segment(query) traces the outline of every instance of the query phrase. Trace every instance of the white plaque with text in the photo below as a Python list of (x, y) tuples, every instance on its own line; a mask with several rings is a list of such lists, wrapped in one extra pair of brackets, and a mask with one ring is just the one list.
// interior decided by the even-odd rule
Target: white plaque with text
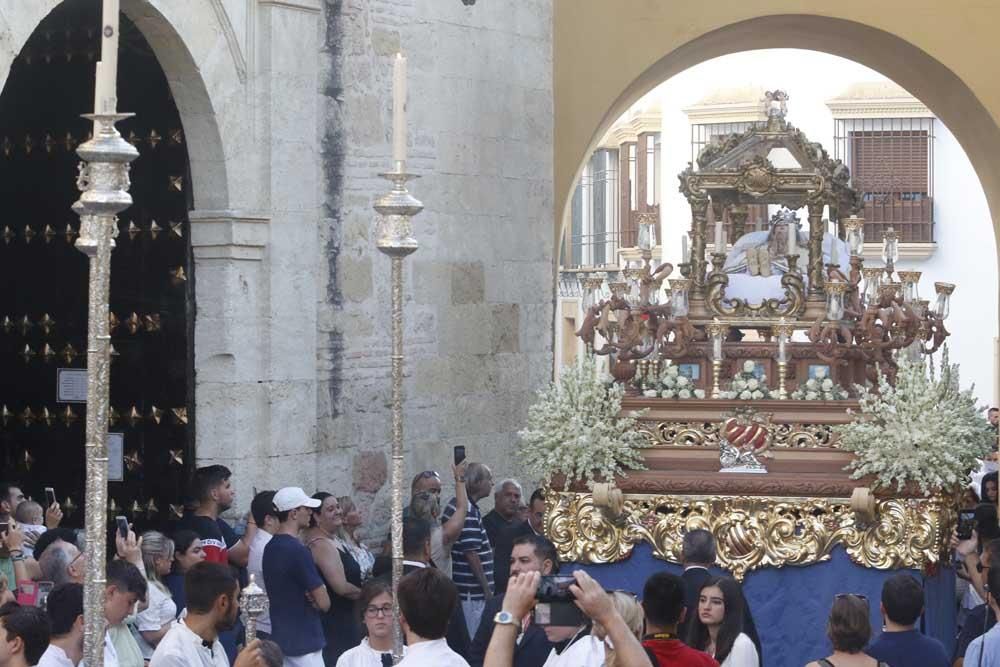
[(107, 447), (108, 459), (108, 481), (123, 481), (124, 473), (124, 433), (108, 433)]
[(64, 403), (86, 403), (87, 393), (87, 369), (79, 369), (59, 368), (57, 371), (57, 402)]

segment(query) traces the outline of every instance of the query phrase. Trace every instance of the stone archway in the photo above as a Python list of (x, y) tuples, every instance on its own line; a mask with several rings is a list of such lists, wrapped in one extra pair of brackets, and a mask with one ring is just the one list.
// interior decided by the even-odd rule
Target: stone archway
[[(693, 6), (671, 6), (654, 19), (646, 15), (643, 27), (629, 22), (637, 48), (597, 68), (608, 72), (608, 76), (593, 75), (574, 85), (573, 79), (594, 67), (578, 45), (560, 38), (558, 26), (556, 38), (556, 120), (555, 193), (557, 203), (554, 240), (557, 248), (568, 213), (572, 186), (578, 178), (585, 159), (615, 119), (652, 88), (680, 71), (711, 58), (747, 50), (782, 47), (808, 49), (830, 53), (859, 62), (888, 76), (920, 99), (953, 131), (977, 172), (992, 211), (1000, 210), (1000, 170), (996, 156), (1000, 154), (1000, 129), (993, 115), (967, 83), (935, 56), (895, 34), (852, 20), (815, 15), (775, 14), (746, 18), (754, 9), (742, 7), (732, 17), (713, 14), (695, 19)], [(674, 21), (683, 29), (704, 25), (704, 31), (664, 53), (664, 44), (676, 39), (676, 33), (658, 41), (652, 32)], [(608, 25), (593, 9), (590, 17), (581, 18), (565, 29), (587, 30), (590, 22)], [(605, 81), (609, 88), (595, 93), (594, 79)], [(596, 109), (586, 109), (586, 98), (604, 105)], [(779, 7), (789, 3), (775, 1), (754, 3)], [(620, 6), (619, 15), (629, 10)]]

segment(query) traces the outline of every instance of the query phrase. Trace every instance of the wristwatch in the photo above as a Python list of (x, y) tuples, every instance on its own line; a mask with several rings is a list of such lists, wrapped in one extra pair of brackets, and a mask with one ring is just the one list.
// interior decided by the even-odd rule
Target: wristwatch
[(516, 627), (520, 627), (520, 623), (509, 611), (499, 611), (494, 617), (494, 623), (501, 625), (510, 625)]

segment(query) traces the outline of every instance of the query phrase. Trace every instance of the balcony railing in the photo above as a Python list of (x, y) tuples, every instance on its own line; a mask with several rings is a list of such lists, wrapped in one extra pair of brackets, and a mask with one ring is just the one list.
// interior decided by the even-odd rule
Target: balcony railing
[(561, 269), (578, 269), (587, 267), (598, 268), (616, 267), (618, 262), (619, 239), (617, 234), (613, 232), (603, 232), (589, 235), (573, 235), (569, 237), (568, 243), (564, 243), (561, 261)]

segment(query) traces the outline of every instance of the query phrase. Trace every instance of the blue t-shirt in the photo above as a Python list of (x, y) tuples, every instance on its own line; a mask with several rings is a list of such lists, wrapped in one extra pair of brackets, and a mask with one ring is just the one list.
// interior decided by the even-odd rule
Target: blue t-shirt
[(922, 667), (950, 667), (951, 663), (942, 643), (934, 638), (923, 635), (914, 629), (909, 631), (895, 632), (882, 632), (866, 651), (868, 655), (877, 660), (885, 662), (891, 667), (912, 667), (918, 665)]
[(298, 539), (286, 534), (275, 534), (263, 551), (262, 569), (270, 605), (269, 611), (272, 625), (272, 640), (278, 644), (285, 655), (294, 657), (309, 654), (323, 649), (325, 645), (320, 613), (308, 601), (306, 593), (325, 586), (309, 551)]

